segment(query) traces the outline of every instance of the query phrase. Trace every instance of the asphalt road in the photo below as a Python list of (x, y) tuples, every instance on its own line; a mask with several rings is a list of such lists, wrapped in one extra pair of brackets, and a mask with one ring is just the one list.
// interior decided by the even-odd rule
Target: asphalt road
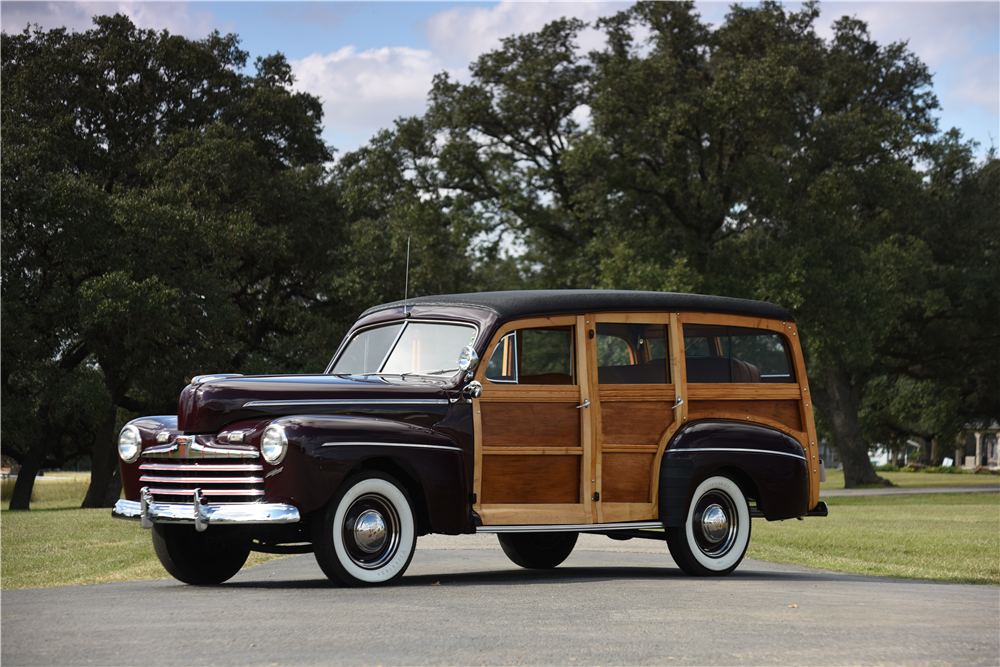
[(508, 562), (491, 535), (455, 537), (422, 537), (408, 573), (396, 587), (372, 589), (333, 588), (310, 555), (290, 557), (245, 570), (223, 586), (198, 588), (169, 580), (3, 591), (0, 660), (5, 667), (24, 665), (507, 665), (685, 665), (1000, 664), (1000, 592), (998, 588), (876, 578), (746, 560), (734, 574), (717, 580), (683, 577), (659, 541), (615, 542), (605, 537), (585, 535), (564, 565), (549, 571), (525, 571)]

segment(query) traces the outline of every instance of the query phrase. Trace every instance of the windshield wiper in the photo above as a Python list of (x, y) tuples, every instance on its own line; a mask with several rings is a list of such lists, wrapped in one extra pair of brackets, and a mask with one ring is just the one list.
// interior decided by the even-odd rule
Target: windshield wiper
[(435, 375), (447, 373), (452, 373), (457, 372), (460, 368), (453, 368), (449, 369), (433, 370), (424, 371), (420, 371), (404, 373), (400, 374), (400, 377), (404, 377), (416, 375)]

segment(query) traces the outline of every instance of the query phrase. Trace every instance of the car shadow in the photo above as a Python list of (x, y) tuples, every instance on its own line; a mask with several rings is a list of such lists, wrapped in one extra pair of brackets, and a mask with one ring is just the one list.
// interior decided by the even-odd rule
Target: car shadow
[[(427, 574), (405, 575), (390, 587), (407, 588), (440, 585), (469, 587), (502, 584), (508, 586), (559, 584), (575, 582), (635, 581), (648, 581), (705, 582), (707, 578), (688, 576), (676, 567), (588, 567), (571, 566), (542, 570), (523, 569), (467, 571), (458, 573), (446, 572)], [(866, 578), (861, 575), (853, 575), (823, 570), (807, 571), (779, 571), (773, 572), (749, 570), (743, 571), (738, 570), (723, 578), (727, 581), (747, 581), (752, 582), (783, 581), (818, 582), (834, 578), (853, 577)], [(326, 578), (310, 579), (267, 579), (232, 581), (219, 585), (224, 588), (277, 590), (285, 589), (347, 588)]]

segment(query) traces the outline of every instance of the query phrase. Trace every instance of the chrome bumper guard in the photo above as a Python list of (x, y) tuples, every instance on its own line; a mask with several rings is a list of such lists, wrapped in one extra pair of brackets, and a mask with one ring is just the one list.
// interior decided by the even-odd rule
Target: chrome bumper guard
[(820, 501), (814, 509), (808, 511), (807, 516), (820, 517), (825, 517), (829, 516), (828, 504), (824, 501)]
[(147, 489), (143, 487), (140, 501), (118, 500), (112, 511), (112, 517), (128, 520), (140, 520), (144, 529), (151, 529), (155, 523), (193, 524), (198, 532), (206, 530), (209, 524), (282, 524), (300, 522), (300, 515), (296, 507), (284, 504), (206, 505), (200, 489), (193, 490), (193, 504), (179, 504), (155, 503)]

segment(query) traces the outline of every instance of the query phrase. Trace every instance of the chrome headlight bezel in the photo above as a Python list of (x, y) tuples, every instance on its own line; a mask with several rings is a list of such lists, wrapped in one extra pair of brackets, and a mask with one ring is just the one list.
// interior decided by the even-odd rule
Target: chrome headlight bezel
[(139, 457), (141, 453), (141, 434), (136, 426), (129, 424), (124, 427), (120, 433), (118, 441), (118, 452), (122, 461), (126, 463), (134, 463)]
[(261, 454), (265, 461), (272, 465), (278, 465), (284, 458), (288, 448), (288, 440), (284, 430), (280, 425), (272, 424), (265, 428), (261, 436), (260, 445)]

